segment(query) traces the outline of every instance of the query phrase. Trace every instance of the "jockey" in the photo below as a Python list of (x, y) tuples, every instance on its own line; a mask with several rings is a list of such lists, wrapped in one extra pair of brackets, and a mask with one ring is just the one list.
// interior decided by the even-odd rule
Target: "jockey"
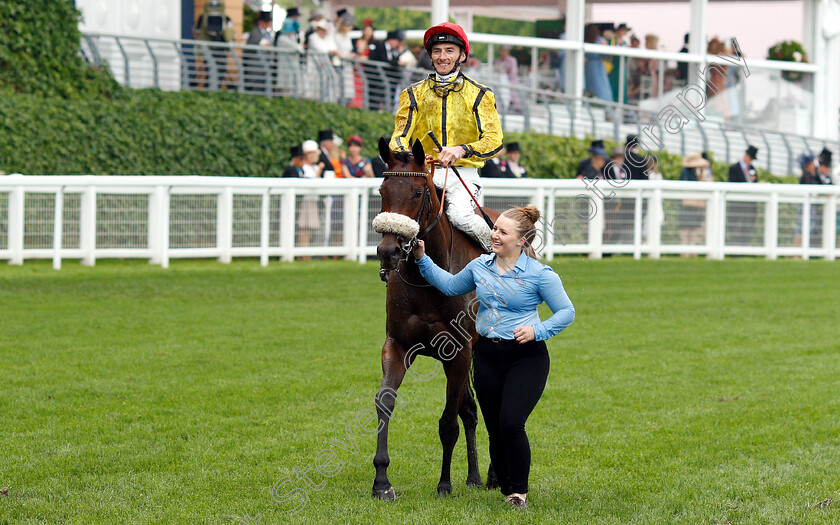
[[(464, 181), (477, 199), (481, 188), (478, 169), (502, 150), (503, 135), (493, 92), (465, 75), (459, 70), (469, 55), (469, 42), (464, 31), (459, 25), (445, 22), (429, 28), (424, 35), (424, 45), (431, 58), (435, 72), (402, 91), (395, 120), (395, 129), (389, 146), (395, 151), (410, 151), (410, 140), (420, 140), (426, 151), (438, 151), (438, 164), (433, 178), (435, 185), (440, 188), (444, 186), (445, 168), (456, 165)], [(482, 217), (473, 213), (474, 203), (464, 186), (455, 177), (450, 177), (446, 188), (447, 215), (454, 226), (474, 238), (488, 253), (491, 248), (490, 229)], [(431, 129), (443, 147), (439, 152), (428, 134)]]

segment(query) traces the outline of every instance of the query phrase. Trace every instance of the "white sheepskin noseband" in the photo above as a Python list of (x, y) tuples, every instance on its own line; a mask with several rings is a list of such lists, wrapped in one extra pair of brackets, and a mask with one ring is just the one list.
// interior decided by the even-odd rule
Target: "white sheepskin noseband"
[(389, 212), (381, 212), (373, 219), (372, 223), (373, 229), (379, 234), (392, 233), (404, 239), (412, 239), (419, 233), (420, 227), (416, 221), (405, 215)]

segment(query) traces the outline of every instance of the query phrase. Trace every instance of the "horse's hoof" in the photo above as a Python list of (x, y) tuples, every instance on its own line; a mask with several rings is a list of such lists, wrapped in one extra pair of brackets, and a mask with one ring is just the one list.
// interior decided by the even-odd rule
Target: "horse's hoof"
[(378, 489), (374, 488), (372, 491), (372, 497), (380, 500), (387, 501), (394, 501), (396, 498), (395, 490), (391, 485), (386, 489)]
[(488, 471), (487, 480), (485, 486), (486, 489), (496, 489), (500, 488), (495, 472), (491, 465)]
[(480, 475), (473, 477), (468, 477), (466, 481), (466, 485), (469, 487), (483, 487), (484, 485)]
[(452, 491), (451, 483), (446, 483), (444, 484), (439, 484), (437, 488), (437, 492), (438, 496), (444, 497), (450, 495)]

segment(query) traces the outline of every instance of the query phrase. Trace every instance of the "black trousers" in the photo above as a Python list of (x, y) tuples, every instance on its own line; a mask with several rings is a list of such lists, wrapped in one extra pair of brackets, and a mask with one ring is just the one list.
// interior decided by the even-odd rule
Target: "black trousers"
[(489, 339), (480, 336), (474, 350), (474, 387), (489, 436), (489, 452), (499, 483), (502, 494), (527, 493), (531, 458), (530, 447), (525, 429), (525, 423), (543, 393), (549, 372), (550, 360), (544, 341), (532, 341), (521, 345), (514, 341), (502, 341), (495, 343)]

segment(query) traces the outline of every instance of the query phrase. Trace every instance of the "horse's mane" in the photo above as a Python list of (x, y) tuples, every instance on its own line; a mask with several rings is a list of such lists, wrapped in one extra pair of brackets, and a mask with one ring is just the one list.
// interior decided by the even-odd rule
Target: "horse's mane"
[(397, 151), (393, 153), (395, 159), (402, 163), (408, 164), (414, 161), (413, 156), (410, 151)]

